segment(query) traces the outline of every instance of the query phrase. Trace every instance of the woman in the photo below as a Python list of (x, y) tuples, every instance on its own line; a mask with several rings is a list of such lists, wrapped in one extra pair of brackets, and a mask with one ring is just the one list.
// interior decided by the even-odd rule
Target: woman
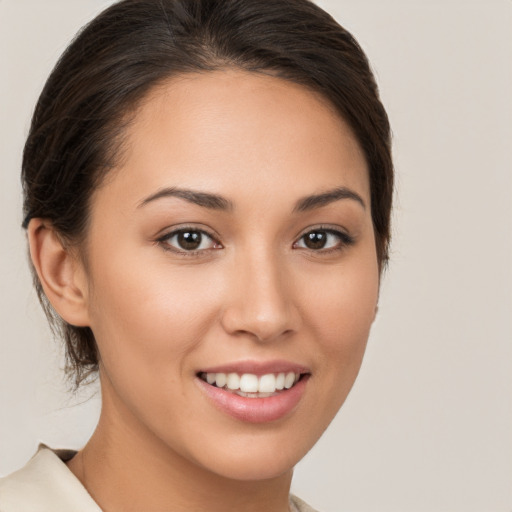
[(1, 512), (38, 510), (153, 511), (230, 510), (307, 511), (312, 509), (289, 493), (293, 467), (316, 442), (342, 405), (357, 375), (377, 306), (380, 274), (386, 264), (393, 179), (388, 121), (367, 61), (354, 39), (320, 8), (306, 0), (126, 0), (113, 5), (91, 22), (68, 48), (48, 80), (36, 108), (23, 156), (24, 212), (36, 287), (48, 318), (66, 341), (69, 369), (77, 385), (98, 372), (102, 393), (102, 413), (95, 433), (80, 452), (52, 450), (43, 445), (26, 467), (0, 482)]

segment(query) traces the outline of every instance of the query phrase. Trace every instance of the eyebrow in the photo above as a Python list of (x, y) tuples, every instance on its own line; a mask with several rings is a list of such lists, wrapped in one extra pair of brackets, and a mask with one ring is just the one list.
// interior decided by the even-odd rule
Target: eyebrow
[[(175, 197), (182, 199), (208, 209), (223, 211), (230, 211), (234, 210), (234, 203), (220, 195), (216, 194), (175, 187), (168, 187), (159, 190), (146, 198), (139, 203), (138, 207), (142, 207), (152, 202), (162, 198)], [(353, 200), (357, 202), (366, 210), (366, 206), (364, 201), (359, 194), (345, 187), (339, 187), (320, 193), (306, 196), (298, 200), (294, 206), (293, 213), (298, 213), (308, 211), (325, 206), (336, 201), (347, 199)]]
[(169, 188), (164, 188), (151, 195), (139, 203), (138, 207), (143, 207), (149, 203), (162, 198), (175, 197), (180, 198), (205, 208), (216, 210), (225, 211), (233, 210), (234, 206), (231, 201), (217, 194), (209, 193), (174, 187), (167, 187)]
[(317, 194), (306, 196), (298, 200), (293, 211), (294, 213), (303, 212), (322, 207), (339, 200), (349, 199), (358, 202), (365, 210), (366, 208), (365, 203), (361, 196), (355, 192), (343, 186)]

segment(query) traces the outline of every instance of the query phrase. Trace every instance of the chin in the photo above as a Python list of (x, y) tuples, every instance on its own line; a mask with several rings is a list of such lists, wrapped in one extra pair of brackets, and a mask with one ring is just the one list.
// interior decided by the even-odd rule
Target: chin
[(235, 457), (224, 461), (217, 460), (215, 466), (209, 468), (219, 475), (227, 479), (249, 482), (269, 480), (281, 477), (292, 472), (293, 468), (300, 458), (284, 457), (275, 453), (271, 456), (267, 457), (257, 457), (251, 454), (248, 456)]
[(265, 436), (262, 432), (252, 436), (241, 436), (238, 440), (234, 435), (229, 442), (219, 441), (215, 447), (209, 446), (195, 456), (196, 463), (209, 471), (225, 478), (241, 481), (260, 481), (278, 478), (287, 475), (291, 476), (294, 467), (314, 445), (317, 437), (308, 440), (301, 429), (297, 427), (296, 434), (290, 433), (286, 436), (280, 435), (269, 435), (268, 429)]

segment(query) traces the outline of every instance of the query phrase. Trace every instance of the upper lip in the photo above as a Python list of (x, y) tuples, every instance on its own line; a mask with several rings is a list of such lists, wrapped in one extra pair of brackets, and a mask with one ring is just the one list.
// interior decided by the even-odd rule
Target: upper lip
[(259, 361), (244, 360), (242, 361), (231, 362), (213, 367), (203, 368), (197, 373), (229, 373), (262, 375), (274, 373), (285, 373), (292, 372), (300, 374), (310, 373), (309, 369), (306, 366), (292, 362), (283, 360)]

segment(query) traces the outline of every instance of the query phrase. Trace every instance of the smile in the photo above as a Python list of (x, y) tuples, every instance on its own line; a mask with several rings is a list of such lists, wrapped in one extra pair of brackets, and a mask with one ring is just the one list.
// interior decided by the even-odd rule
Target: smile
[(211, 368), (205, 368), (196, 373), (196, 383), (216, 409), (225, 414), (245, 423), (262, 423), (281, 420), (292, 415), (304, 396), (312, 373), (308, 368), (284, 361), (262, 362), (247, 361), (233, 363)]
[(211, 385), (233, 393), (239, 396), (250, 398), (264, 398), (274, 396), (284, 389), (291, 389), (299, 380), (302, 374), (294, 372), (290, 372), (270, 373), (259, 376), (249, 373), (240, 374), (235, 372), (227, 373), (220, 372), (216, 373), (210, 372), (203, 372), (198, 375), (204, 381)]

